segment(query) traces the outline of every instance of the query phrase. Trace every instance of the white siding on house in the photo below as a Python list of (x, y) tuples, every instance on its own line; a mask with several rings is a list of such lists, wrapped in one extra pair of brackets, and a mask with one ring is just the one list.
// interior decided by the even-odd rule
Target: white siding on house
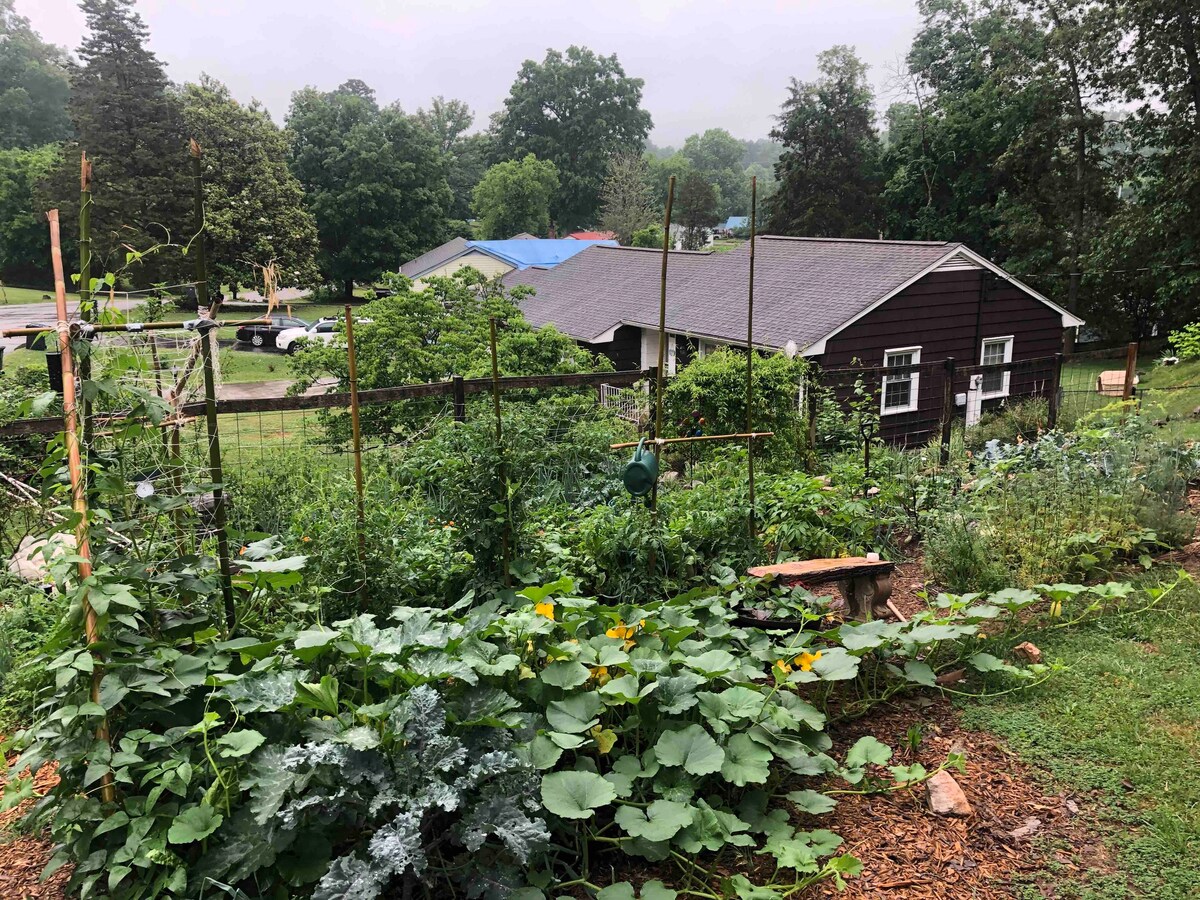
[(483, 252), (472, 251), (422, 275), (416, 282), (417, 286), (425, 279), (437, 276), (451, 276), (466, 265), (478, 270), (490, 279), (511, 272), (514, 267)]
[[(658, 352), (659, 342), (657, 329), (641, 329), (641, 366), (644, 370), (658, 365)], [(674, 375), (676, 371), (676, 346), (677, 336), (667, 331), (667, 336), (665, 367), (667, 375)]]

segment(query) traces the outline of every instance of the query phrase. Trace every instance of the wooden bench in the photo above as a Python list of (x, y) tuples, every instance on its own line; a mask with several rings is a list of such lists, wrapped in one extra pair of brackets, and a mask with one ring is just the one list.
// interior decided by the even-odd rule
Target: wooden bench
[(864, 621), (888, 614), (887, 601), (892, 592), (891, 576), (896, 564), (891, 562), (870, 560), (865, 557), (846, 557), (787, 562), (775, 565), (753, 567), (747, 570), (749, 575), (756, 577), (774, 577), (777, 583), (789, 587), (800, 586), (815, 593), (815, 589), (828, 584), (836, 585), (845, 601), (850, 616)]
[[(1097, 376), (1096, 389), (1101, 396), (1121, 398), (1124, 396), (1126, 370), (1107, 370), (1102, 372)], [(1140, 379), (1135, 375), (1132, 385), (1137, 386)]]

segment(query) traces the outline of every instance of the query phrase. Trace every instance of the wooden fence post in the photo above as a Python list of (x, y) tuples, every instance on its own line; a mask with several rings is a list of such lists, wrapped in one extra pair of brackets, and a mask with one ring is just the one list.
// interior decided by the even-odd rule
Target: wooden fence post
[(453, 397), (453, 410), (454, 420), (461, 423), (466, 421), (465, 392), (463, 376), (458, 375), (452, 375)]
[(1127, 401), (1132, 398), (1135, 384), (1138, 349), (1138, 342), (1130, 342), (1127, 347), (1127, 353), (1122, 400)]
[(1064, 358), (1064, 354), (1060, 352), (1055, 354), (1052, 366), (1051, 388), (1048, 399), (1048, 414), (1047, 423), (1048, 427), (1051, 431), (1056, 428), (1060, 409), (1061, 400), (1060, 396), (1062, 388), (1062, 370)]
[(953, 420), (955, 408), (955, 398), (954, 387), (956, 368), (955, 357), (948, 357), (944, 360), (943, 389), (943, 401), (940, 446), (940, 465), (945, 466), (949, 463)]

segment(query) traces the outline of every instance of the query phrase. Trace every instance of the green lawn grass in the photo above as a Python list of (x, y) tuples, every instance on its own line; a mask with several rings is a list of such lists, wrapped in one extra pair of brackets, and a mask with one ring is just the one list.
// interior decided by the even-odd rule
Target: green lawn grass
[(240, 383), (285, 380), (293, 380), (288, 356), (277, 352), (245, 350), (226, 346), (219, 351), (220, 380), (225, 383)]
[(13, 287), (0, 283), (0, 305), (17, 305), (47, 302), (53, 300), (53, 288), (48, 288), (43, 289), (39, 288)]
[[(1062, 872), (1055, 896), (1069, 900), (1119, 900), (1136, 897), (1172, 900), (1196, 897), (1200, 878), (1200, 698), (1200, 589), (1186, 584), (1152, 611), (1125, 618), (1112, 617), (1071, 629), (1047, 630), (1030, 638), (1042, 651), (1044, 660), (1065, 662), (1068, 669), (1038, 688), (992, 700), (970, 701), (962, 706), (965, 725), (999, 734), (1022, 759), (1042, 769), (1060, 785), (1082, 795), (1081, 804), (1096, 815), (1095, 824), (1107, 837), (1118, 874)], [(1139, 577), (1143, 583), (1162, 579), (1161, 570)], [(1027, 897), (1044, 896), (1031, 884)]]

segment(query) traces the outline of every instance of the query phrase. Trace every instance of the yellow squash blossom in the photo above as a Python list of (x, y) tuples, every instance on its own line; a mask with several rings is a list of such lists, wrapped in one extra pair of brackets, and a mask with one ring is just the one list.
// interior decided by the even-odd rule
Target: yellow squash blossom
[(606, 636), (613, 638), (626, 639), (632, 638), (639, 628), (644, 627), (645, 623), (644, 618), (636, 625), (627, 625), (619, 620), (617, 625), (610, 628), (606, 631)]
[(811, 654), (805, 651), (795, 658), (794, 663), (799, 666), (801, 670), (806, 672), (811, 671), (814, 662), (821, 658), (822, 652), (818, 650), (815, 654)]
[(785, 663), (781, 658), (775, 662), (775, 668), (779, 669), (781, 673), (788, 674), (793, 671), (793, 667), (789, 664)]
[(555, 620), (555, 606), (553, 602), (549, 601), (543, 601), (535, 605), (535, 613), (543, 616), (553, 621)]
[(593, 679), (600, 685), (606, 684), (610, 679), (607, 666), (590, 667), (590, 672), (589, 679)]

